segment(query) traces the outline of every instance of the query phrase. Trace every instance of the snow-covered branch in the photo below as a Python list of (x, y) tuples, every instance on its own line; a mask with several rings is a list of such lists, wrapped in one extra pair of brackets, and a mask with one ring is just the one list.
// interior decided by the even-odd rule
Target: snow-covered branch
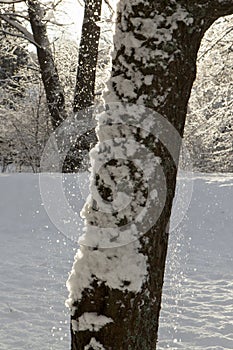
[[(23, 26), (17, 21), (10, 18), (5, 14), (0, 14), (0, 18), (9, 24), (14, 28), (20, 32), (22, 35), (23, 33), (23, 38), (28, 40), (30, 42), (37, 46), (39, 46), (34, 39), (33, 35)], [(16, 35), (16, 33), (13, 34)]]
[(6, 5), (13, 4), (23, 2), (25, 2), (25, 0), (0, 0), (0, 4), (8, 4)]

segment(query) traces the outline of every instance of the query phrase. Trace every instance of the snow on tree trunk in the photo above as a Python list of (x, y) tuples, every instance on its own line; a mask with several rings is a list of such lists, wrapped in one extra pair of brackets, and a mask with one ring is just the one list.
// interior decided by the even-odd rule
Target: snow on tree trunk
[(167, 229), (174, 195), (180, 139), (183, 134), (187, 105), (196, 71), (196, 59), (199, 46), (204, 33), (217, 17), (233, 12), (232, 1), (180, 1), (161, 1), (123, 0), (119, 2), (113, 54), (112, 75), (108, 82), (108, 89), (105, 94), (106, 110), (97, 116), (98, 122), (97, 132), (98, 142), (91, 154), (92, 172), (91, 176), (90, 195), (82, 212), (85, 219), (85, 231), (68, 281), (69, 297), (67, 304), (71, 310), (71, 322), (72, 350), (90, 349), (145, 350), (156, 350), (158, 324), (168, 238)]

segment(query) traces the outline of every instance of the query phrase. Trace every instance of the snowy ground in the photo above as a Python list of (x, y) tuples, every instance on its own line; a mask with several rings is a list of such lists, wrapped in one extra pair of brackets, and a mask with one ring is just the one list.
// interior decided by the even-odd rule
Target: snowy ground
[(210, 176), (200, 175), (195, 178), (192, 200), (186, 218), (178, 228), (171, 234), (162, 310), (160, 325), (160, 335), (159, 350), (169, 348), (173, 349), (212, 350), (233, 349), (233, 213), (232, 209), (233, 199), (233, 176)]
[[(0, 240), (0, 350), (6, 350), (60, 350), (69, 349), (69, 315), (64, 304), (67, 294), (65, 284), (77, 244), (59, 232), (49, 219), (41, 202), (39, 188), (38, 175), (24, 174), (0, 175)], [(233, 175), (213, 175), (195, 174), (193, 193), (189, 209), (183, 221), (171, 234), (161, 316), (158, 349), (211, 350), (233, 349), (233, 215), (232, 211), (233, 191)], [(80, 194), (79, 207), (84, 202)]]

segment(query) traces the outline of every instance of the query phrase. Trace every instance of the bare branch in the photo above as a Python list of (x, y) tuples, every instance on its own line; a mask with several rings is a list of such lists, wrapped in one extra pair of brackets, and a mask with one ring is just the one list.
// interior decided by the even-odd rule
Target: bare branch
[(0, 4), (13, 4), (17, 3), (24, 2), (24, 0), (0, 0)]
[(18, 33), (14, 33), (6, 30), (4, 29), (2, 29), (2, 33), (8, 35), (15, 37), (21, 38), (24, 39), (28, 39), (26, 38), (25, 37), (25, 36)]
[(110, 0), (105, 0), (105, 4), (106, 3), (108, 7), (111, 12), (112, 16), (114, 14), (114, 10), (109, 1)]
[(21, 33), (23, 34), (23, 38), (27, 39), (30, 42), (37, 46), (39, 46), (34, 39), (33, 35), (24, 27), (19, 23), (14, 20), (11, 19), (7, 16), (3, 14), (0, 14), (0, 18), (2, 19), (16, 29)]
[(15, 18), (16, 21), (18, 18), (28, 21), (29, 21), (29, 19), (27, 15), (24, 15), (20, 14), (17, 10), (17, 13), (11, 12), (5, 12), (4, 10), (4, 16), (8, 16), (10, 19)]

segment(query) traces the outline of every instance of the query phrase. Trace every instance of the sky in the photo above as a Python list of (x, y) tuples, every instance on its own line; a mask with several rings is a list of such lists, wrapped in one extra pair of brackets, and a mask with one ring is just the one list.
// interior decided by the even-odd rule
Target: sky
[[(82, 25), (84, 8), (82, 0), (62, 0), (60, 4), (57, 6), (55, 11), (47, 11), (46, 19), (59, 24), (58, 26), (53, 24), (52, 26), (48, 26), (47, 28), (50, 39), (56, 39), (62, 34), (69, 37), (71, 39), (76, 40), (80, 38), (81, 29)], [(58, 2), (58, 0), (54, 1), (55, 0), (41, 0), (41, 3), (50, 7), (52, 3)], [(20, 10), (25, 9), (25, 4), (21, 3), (15, 4), (16, 10)], [(27, 28), (30, 32), (31, 30), (29, 23)], [(63, 23), (63, 26), (59, 25)]]
[[(47, 26), (49, 37), (51, 41), (56, 40), (63, 35), (63, 37), (67, 37), (71, 40), (79, 40), (81, 35), (81, 31), (84, 11), (84, 0), (62, 0), (59, 2), (59, 0), (39, 0), (48, 8), (45, 18), (53, 24)], [(103, 3), (103, 14), (104, 18), (107, 12), (107, 19), (109, 15), (108, 7), (104, 1)], [(25, 4), (22, 2), (15, 4), (16, 10), (20, 10), (25, 9)], [(59, 3), (56, 8), (55, 11), (49, 9), (54, 3)], [(115, 7), (116, 3), (116, 0), (110, 0), (109, 2), (110, 6)], [(31, 32), (30, 24), (28, 24), (27, 29)], [(58, 25), (52, 23), (54, 23), (60, 24)], [(31, 46), (30, 44), (31, 49), (34, 50)]]
[(58, 15), (58, 19), (59, 23), (70, 24), (66, 27), (65, 25), (66, 30), (65, 31), (71, 38), (76, 40), (80, 35), (82, 25), (84, 6), (82, 6), (82, 1), (74, 0), (63, 0), (59, 6), (60, 13)]

